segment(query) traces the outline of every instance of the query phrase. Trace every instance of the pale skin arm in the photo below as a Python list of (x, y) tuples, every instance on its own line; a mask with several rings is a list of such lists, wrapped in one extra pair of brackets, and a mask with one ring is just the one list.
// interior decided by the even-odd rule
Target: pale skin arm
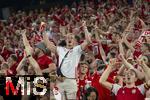
[(41, 71), (44, 73), (50, 73), (55, 70), (56, 70), (56, 66), (55, 63), (52, 63), (48, 65), (50, 67), (43, 70)]
[(96, 22), (94, 26), (94, 30), (99, 34), (96, 34), (96, 35), (100, 34), (99, 35), (101, 34), (102, 35), (107, 35), (108, 33), (109, 32), (105, 32), (98, 27), (98, 23)]
[(18, 75), (19, 73), (20, 75), (20, 72), (22, 68), (22, 66), (24, 62), (26, 59), (24, 56), (21, 61), (17, 67), (16, 70)]
[(141, 30), (143, 31), (140, 33), (143, 33), (145, 29), (146, 31), (148, 28), (144, 21), (140, 18), (138, 16), (138, 20), (141, 22), (142, 28)]
[(99, 44), (100, 54), (104, 63), (107, 64), (106, 59), (106, 55), (102, 46), (102, 43), (100, 37), (99, 37), (97, 32), (95, 32), (96, 40), (97, 40)]
[(83, 40), (85, 41), (81, 44), (81, 49), (84, 50), (85, 50), (86, 46), (90, 43), (91, 43), (91, 35), (88, 31), (87, 29), (86, 22), (84, 20), (82, 25), (84, 30), (84, 31), (86, 39), (87, 40)]
[(34, 69), (36, 73), (36, 75), (42, 75), (42, 72), (38, 64), (35, 59), (31, 56), (31, 57), (28, 58), (29, 62), (32, 66)]
[(96, 30), (99, 34), (106, 35), (109, 33), (105, 32), (97, 27), (96, 26)]
[(123, 41), (129, 49), (133, 52), (135, 51), (134, 47), (128, 42), (126, 38), (128, 34), (127, 34), (123, 37)]
[[(122, 44), (122, 39), (119, 43), (119, 51), (121, 55), (125, 55)], [(120, 75), (123, 75), (123, 73), (126, 67), (125, 67), (123, 64), (117, 73)]]
[(119, 43), (119, 50), (120, 54), (125, 55), (124, 52), (122, 44), (122, 39)]
[(150, 87), (150, 80), (148, 80), (147, 83)]
[(56, 70), (56, 64), (55, 63), (51, 63), (49, 66), (50, 73)]
[(29, 62), (32, 66), (34, 69), (37, 75), (42, 75), (42, 72), (38, 64), (34, 58), (32, 57), (31, 52), (32, 48), (29, 43), (29, 40), (28, 42), (25, 32), (26, 34), (26, 30), (23, 30), (22, 34), (23, 38), (23, 42), (25, 47), (25, 50), (28, 57), (30, 54), (30, 57), (28, 58)]
[(1, 52), (0, 53), (3, 53), (6, 46), (4, 45)]
[[(97, 32), (95, 32), (96, 39), (99, 43), (100, 54), (102, 58), (102, 60), (103, 60), (105, 64), (107, 64), (106, 61), (106, 55), (102, 46), (102, 44), (99, 36)], [(97, 25), (95, 25), (95, 28), (97, 28)]]
[(118, 71), (117, 74), (119, 75), (123, 75), (123, 73), (125, 69), (124, 65), (122, 65)]
[(147, 78), (150, 79), (150, 69), (145, 63), (143, 60), (137, 62), (140, 63), (141, 66), (146, 75)]
[(109, 44), (109, 47), (117, 47), (118, 45), (119, 44), (111, 43), (113, 44)]
[(24, 46), (26, 47), (30, 46), (29, 42), (26, 36), (26, 30), (22, 30), (21, 33), (22, 33), (23, 41)]
[(5, 62), (4, 58), (0, 55), (0, 61)]
[(131, 29), (134, 23), (134, 20), (132, 18), (131, 21), (126, 28), (123, 33), (123, 41), (127, 46), (130, 50), (131, 49), (132, 52), (136, 51), (135, 50), (133, 46), (128, 42), (126, 38), (127, 38), (128, 34), (125, 33), (130, 33), (131, 31)]
[[(108, 77), (112, 70), (112, 64), (109, 64), (107, 68), (103, 73), (99, 81), (101, 85), (102, 84), (104, 86), (109, 90), (111, 90), (113, 86), (113, 84), (107, 81)], [(111, 63), (115, 63), (115, 61), (111, 60)]]
[(142, 28), (146, 28), (147, 27), (145, 23), (142, 19), (138, 17), (139, 21), (140, 19), (141, 25), (144, 27)]
[(106, 55), (103, 48), (101, 43), (99, 44), (100, 52), (101, 56), (103, 61), (104, 61), (105, 64), (107, 64), (106, 61)]
[(23, 30), (21, 31), (23, 39), (23, 43), (25, 47), (25, 50), (28, 55), (32, 55), (33, 52), (31, 51), (33, 50), (29, 43), (29, 42), (26, 36), (26, 30)]
[(137, 74), (137, 77), (141, 80), (145, 79), (144, 78), (144, 77), (143, 73), (138, 70), (137, 69), (132, 66), (134, 65), (132, 65), (128, 62), (127, 61), (122, 54), (121, 56), (123, 63), (125, 66), (126, 67), (129, 69), (133, 69)]
[(57, 47), (55, 46), (53, 42), (49, 41), (48, 36), (46, 33), (43, 33), (43, 37), (44, 43), (46, 46), (51, 52), (56, 53), (56, 51)]

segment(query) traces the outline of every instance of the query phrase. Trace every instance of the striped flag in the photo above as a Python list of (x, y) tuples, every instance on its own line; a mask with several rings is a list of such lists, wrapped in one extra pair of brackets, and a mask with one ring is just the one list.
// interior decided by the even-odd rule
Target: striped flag
[(150, 36), (150, 31), (144, 31), (140, 36), (138, 39), (138, 40), (135, 45), (135, 48), (140, 48), (144, 39), (145, 36)]

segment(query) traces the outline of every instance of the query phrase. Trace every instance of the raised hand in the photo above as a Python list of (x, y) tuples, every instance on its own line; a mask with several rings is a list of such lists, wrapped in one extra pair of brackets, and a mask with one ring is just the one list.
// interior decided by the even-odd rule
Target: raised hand
[(116, 59), (114, 58), (112, 59), (110, 59), (109, 64), (109, 66), (113, 67), (113, 65), (114, 67), (116, 63)]
[(83, 20), (82, 23), (82, 27), (85, 28), (86, 28), (86, 21)]
[(3, 57), (0, 55), (0, 61), (3, 61), (1, 62), (5, 61)]
[(27, 57), (28, 55), (32, 55), (33, 49), (32, 47), (28, 46), (27, 47), (26, 45), (25, 50)]
[(25, 51), (27, 55), (32, 55), (33, 53), (33, 49), (30, 45), (28, 40), (26, 36), (26, 29), (25, 29), (21, 31), (23, 38), (23, 42), (25, 47)]
[(119, 54), (119, 58), (122, 60), (124, 60), (125, 59), (123, 54)]
[(27, 30), (25, 29), (23, 30), (21, 30), (22, 35), (23, 34), (26, 34)]
[(123, 39), (122, 37), (123, 41), (126, 41), (128, 34), (123, 34)]
[(41, 32), (45, 32), (46, 30), (46, 26), (47, 26), (45, 22), (41, 22), (40, 28), (39, 31)]

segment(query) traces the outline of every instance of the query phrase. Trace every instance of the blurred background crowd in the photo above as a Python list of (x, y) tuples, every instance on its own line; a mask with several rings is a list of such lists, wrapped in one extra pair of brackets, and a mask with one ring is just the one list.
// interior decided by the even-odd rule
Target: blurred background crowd
[[(76, 80), (78, 85), (77, 100), (115, 100), (115, 95), (110, 91), (103, 86), (99, 81), (110, 60), (114, 58), (116, 63), (111, 72), (108, 78), (108, 82), (114, 83), (123, 84), (123, 76), (121, 70), (122, 66), (125, 65), (124, 60), (125, 60), (129, 63), (136, 69), (144, 75), (142, 79), (139, 78), (135, 85), (143, 84), (145, 81), (150, 79), (150, 73), (147, 73), (145, 69), (141, 66), (146, 66), (147, 70), (150, 70), (150, 0), (42, 0), (38, 1), (34, 0), (30, 0), (30, 3), (28, 2), (24, 5), (21, 1), (17, 3), (18, 8), (11, 10), (10, 15), (6, 20), (0, 20), (0, 74), (5, 76), (12, 75), (36, 75), (38, 69), (45, 73), (50, 73), (48, 69), (53, 70), (58, 64), (58, 55), (46, 49), (42, 43), (43, 39), (43, 35), (41, 31), (43, 27), (41, 22), (46, 23), (46, 33), (49, 39), (54, 45), (58, 46), (66, 46), (65, 36), (70, 33), (75, 34), (76, 45), (82, 44), (85, 39), (85, 36), (83, 28), (83, 19), (86, 23), (86, 26), (91, 35), (91, 42), (86, 48), (82, 54), (77, 70)], [(26, 28), (26, 36), (29, 43), (33, 49), (34, 55), (34, 59), (30, 59), (27, 63), (22, 62), (25, 57), (25, 51), (24, 53), (25, 44), (22, 38), (24, 30)], [(51, 96), (47, 95), (39, 97), (33, 97), (41, 100), (54, 100), (51, 92)], [(50, 91), (57, 87), (55, 82), (50, 80)], [(40, 68), (41, 69), (29, 67), (29, 63), (34, 66), (36, 61)], [(46, 5), (44, 6), (36, 6), (32, 8), (26, 8), (35, 4)], [(145, 97), (146, 98), (150, 97), (150, 91), (147, 91)], [(21, 97), (25, 100), (31, 99), (31, 96)], [(31, 63), (35, 61), (34, 65)], [(89, 96), (92, 99), (88, 99)]]

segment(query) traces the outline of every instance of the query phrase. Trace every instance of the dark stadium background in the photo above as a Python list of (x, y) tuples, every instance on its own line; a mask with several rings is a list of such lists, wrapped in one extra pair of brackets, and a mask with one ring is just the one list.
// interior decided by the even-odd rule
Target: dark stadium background
[[(79, 2), (81, 0), (0, 0), (0, 19), (7, 19), (9, 13), (13, 11), (11, 10), (23, 10), (21, 9), (26, 10), (35, 9), (42, 8), (47, 9), (45, 8), (53, 7), (57, 5), (61, 6), (66, 5), (70, 6), (71, 5), (73, 1)], [(108, 1), (106, 0), (92, 0), (96, 2), (95, 3), (98, 1)], [(85, 1), (89, 1), (87, 0), (82, 0)]]

